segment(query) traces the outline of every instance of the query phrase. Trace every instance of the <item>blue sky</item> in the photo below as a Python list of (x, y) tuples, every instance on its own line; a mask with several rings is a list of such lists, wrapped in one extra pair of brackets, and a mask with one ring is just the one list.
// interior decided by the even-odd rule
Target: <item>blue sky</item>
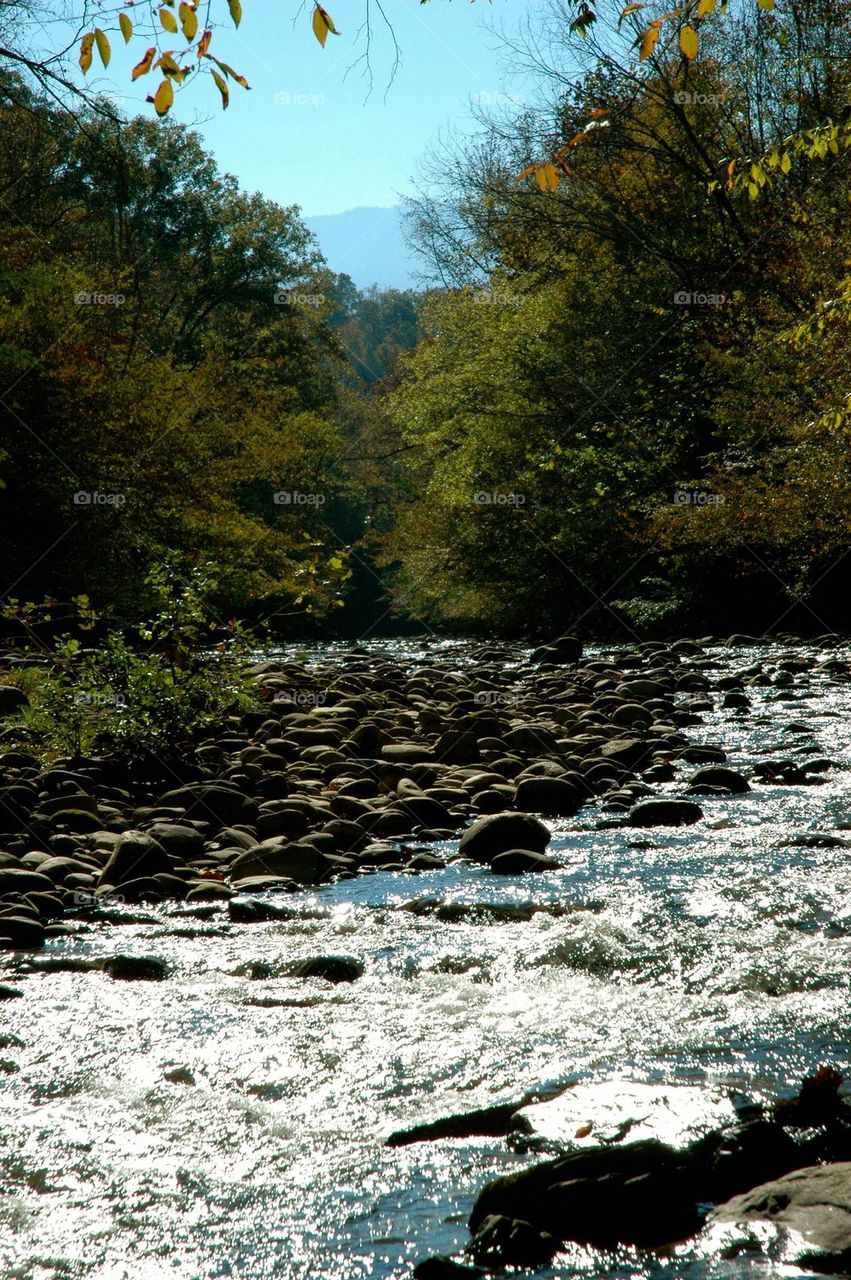
[[(324, 0), (342, 35), (330, 35), (323, 51), (310, 30), (311, 3), (305, 3), (299, 15), (296, 0), (243, 0), (243, 19), (238, 32), (224, 27), (217, 31), (210, 49), (246, 76), (253, 87), (248, 94), (234, 85), (228, 110), (222, 113), (215, 87), (208, 76), (178, 94), (172, 116), (196, 127), (223, 170), (235, 174), (244, 186), (285, 204), (298, 203), (306, 216), (338, 212), (362, 205), (392, 206), (409, 190), (419, 159), (445, 128), (470, 129), (470, 98), (499, 103), (504, 96), (522, 97), (527, 90), (506, 72), (493, 28), (514, 29), (529, 13), (527, 0), (430, 0), (383, 0), (383, 8), (393, 27), (403, 60), (390, 86), (394, 45), (375, 3), (371, 0), (373, 88), (370, 96), (362, 68), (353, 65), (364, 50), (364, 37), (358, 34), (368, 0)], [(126, 51), (116, 31), (108, 79), (91, 72), (88, 79), (111, 92), (125, 111), (153, 110), (143, 102), (144, 92), (153, 92), (160, 77), (146, 77), (129, 86), (128, 71), (144, 47), (134, 41)], [(178, 36), (168, 40), (178, 50)]]

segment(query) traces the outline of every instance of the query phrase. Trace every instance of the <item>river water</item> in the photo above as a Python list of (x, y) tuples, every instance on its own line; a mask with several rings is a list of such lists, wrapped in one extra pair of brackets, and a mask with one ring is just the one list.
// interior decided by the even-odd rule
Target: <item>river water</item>
[[(491, 1175), (524, 1166), (533, 1156), (511, 1153), (504, 1138), (474, 1138), (387, 1149), (382, 1141), (396, 1128), (519, 1097), (541, 1084), (608, 1081), (615, 1092), (635, 1084), (690, 1085), (759, 1099), (789, 1090), (822, 1062), (847, 1065), (851, 923), (851, 857), (847, 848), (789, 842), (808, 832), (838, 833), (851, 821), (849, 686), (809, 672), (790, 690), (754, 689), (751, 712), (713, 711), (685, 731), (694, 742), (723, 745), (731, 766), (746, 771), (765, 756), (830, 757), (839, 764), (817, 787), (759, 785), (743, 797), (701, 798), (706, 820), (686, 829), (638, 831), (602, 827), (599, 806), (551, 824), (564, 870), (528, 880), (461, 865), (417, 875), (379, 873), (285, 899), (297, 915), (290, 922), (232, 926), (223, 911), (202, 919), (176, 904), (152, 911), (156, 923), (100, 926), (49, 945), (47, 954), (93, 956), (129, 951), (166, 957), (175, 971), (165, 983), (118, 982), (93, 971), (1, 975), (26, 994), (0, 1005), (5, 1044), (0, 1079), (0, 1273), (4, 1280), (209, 1280), (215, 1277), (353, 1280), (408, 1277), (417, 1258), (458, 1249), (467, 1240), (466, 1219), (479, 1186)], [(667, 1261), (581, 1250), (560, 1256), (541, 1276), (780, 1276), (788, 1268), (686, 1255)], [(399, 908), (421, 897), (450, 902), (558, 904), (576, 909), (517, 922), (445, 921)], [(250, 975), (250, 967), (329, 953), (361, 958), (366, 974), (352, 985)], [(786, 648), (709, 650), (725, 674), (797, 652)]]

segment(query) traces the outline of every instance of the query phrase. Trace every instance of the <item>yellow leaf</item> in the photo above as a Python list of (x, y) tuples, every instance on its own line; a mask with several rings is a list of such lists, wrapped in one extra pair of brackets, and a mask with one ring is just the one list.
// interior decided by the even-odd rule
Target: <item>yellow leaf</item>
[(231, 17), (235, 27), (239, 26), (242, 16), (242, 12), (240, 0), (228, 0), (228, 6)]
[(88, 72), (92, 63), (92, 53), (95, 37), (94, 32), (83, 35), (81, 42), (79, 60), (79, 65), (84, 73)]
[(165, 74), (174, 77), (179, 83), (183, 82), (185, 75), (176, 60), (170, 52), (165, 52), (157, 61), (152, 69), (161, 68)]
[(696, 13), (698, 18), (701, 18), (713, 12), (716, 6), (717, 0), (699, 0), (699, 1)]
[(109, 64), (111, 53), (111, 47), (108, 38), (103, 30), (96, 28), (94, 34), (95, 41), (102, 64), (106, 68)]
[(193, 7), (184, 0), (179, 6), (179, 14), (182, 31), (187, 41), (191, 42), (195, 37), (198, 27), (198, 19)]
[(792, 166), (791, 158), (788, 151), (783, 153), (780, 163), (781, 170), (785, 175), (791, 170)]
[(619, 28), (627, 16), (645, 7), (645, 4), (641, 3), (628, 3), (623, 9), (619, 17), (618, 24), (618, 28)]
[(129, 42), (133, 33), (133, 25), (131, 20), (127, 14), (123, 12), (118, 17), (119, 26), (124, 39), (125, 43)]
[(159, 10), (159, 18), (163, 29), (171, 34), (176, 34), (178, 29), (177, 21), (173, 13), (168, 8), (164, 7)]
[(552, 192), (556, 190), (560, 182), (558, 171), (553, 163), (546, 163), (535, 167), (535, 178), (538, 188), (543, 192)]
[(220, 92), (222, 99), (223, 110), (227, 108), (229, 103), (229, 92), (226, 81), (218, 72), (211, 68), (211, 74)]
[(692, 61), (696, 56), (698, 51), (699, 41), (697, 33), (692, 26), (686, 26), (681, 29), (679, 40), (680, 51), (687, 60)]
[(645, 30), (640, 40), (639, 60), (643, 61), (652, 53), (658, 41), (660, 32), (659, 27), (655, 23)]
[(327, 11), (319, 5), (315, 5), (312, 21), (312, 26), (314, 34), (324, 49), (328, 33), (340, 34)]
[(212, 34), (212, 30), (207, 28), (204, 32), (197, 46), (197, 54), (198, 58), (205, 56), (211, 40)]
[(153, 103), (158, 116), (164, 116), (172, 106), (174, 99), (174, 92), (172, 83), (170, 79), (166, 78), (162, 82), (153, 98)]
[(775, 7), (775, 0), (757, 0), (758, 6), (760, 9), (767, 10), (773, 10)]
[(147, 74), (150, 70), (156, 50), (153, 46), (148, 48), (144, 56), (134, 68), (131, 74), (131, 80), (134, 81), (142, 75)]

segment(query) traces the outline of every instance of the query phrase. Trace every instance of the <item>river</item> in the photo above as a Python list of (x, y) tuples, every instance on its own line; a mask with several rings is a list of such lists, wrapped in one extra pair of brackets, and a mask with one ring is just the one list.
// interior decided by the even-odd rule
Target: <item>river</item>
[[(170, 905), (144, 911), (154, 922), (88, 926), (72, 939), (51, 941), (47, 955), (88, 957), (126, 951), (163, 956), (174, 968), (166, 983), (115, 982), (99, 972), (4, 973), (25, 997), (2, 1003), (0, 1271), (5, 1280), (267, 1280), (402, 1280), (421, 1256), (461, 1248), (474, 1195), (486, 1178), (529, 1162), (497, 1137), (387, 1147), (382, 1142), (395, 1128), (518, 1097), (534, 1086), (573, 1081), (698, 1086), (758, 1099), (789, 1091), (822, 1062), (847, 1065), (851, 937), (851, 858), (845, 846), (812, 841), (813, 832), (851, 837), (849, 686), (823, 671), (800, 676), (791, 689), (755, 688), (748, 714), (718, 709), (685, 730), (691, 740), (725, 747), (729, 765), (747, 773), (766, 755), (834, 759), (820, 786), (757, 785), (745, 796), (701, 798), (706, 817), (694, 827), (643, 831), (610, 826), (596, 804), (570, 819), (550, 820), (563, 871), (510, 880), (465, 863), (417, 875), (379, 872), (285, 899), (295, 914), (288, 923), (230, 924), (226, 909)], [(667, 1261), (579, 1250), (559, 1256), (542, 1277), (790, 1275), (789, 1268), (689, 1254)], [(365, 976), (350, 985), (251, 975), (251, 968), (319, 954), (345, 954), (364, 961)], [(448, 902), (560, 905), (521, 921), (445, 920), (401, 908), (422, 897)], [(786, 646), (706, 650), (722, 675), (813, 650)], [(404, 656), (409, 643), (383, 642), (388, 653)], [(851, 659), (843, 645), (829, 655)]]

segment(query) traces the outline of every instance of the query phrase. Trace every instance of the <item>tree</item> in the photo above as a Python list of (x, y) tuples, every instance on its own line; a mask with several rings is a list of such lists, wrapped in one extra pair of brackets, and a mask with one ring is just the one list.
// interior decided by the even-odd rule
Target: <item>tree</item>
[(0, 216), (3, 269), (0, 275), (0, 430), (4, 454), (4, 551), (9, 590), (65, 596), (81, 592), (130, 611), (140, 608), (139, 589), (148, 567), (170, 550), (220, 562), (221, 609), (266, 600), (263, 610), (294, 612), (332, 607), (348, 570), (335, 532), (323, 516), (347, 485), (340, 387), (347, 365), (324, 318), (329, 308), (323, 293), (326, 272), (296, 212), (239, 192), (181, 126), (137, 120), (115, 126), (92, 113), (80, 131), (66, 113), (31, 95), (25, 108), (3, 102), (0, 177), (8, 196)]

